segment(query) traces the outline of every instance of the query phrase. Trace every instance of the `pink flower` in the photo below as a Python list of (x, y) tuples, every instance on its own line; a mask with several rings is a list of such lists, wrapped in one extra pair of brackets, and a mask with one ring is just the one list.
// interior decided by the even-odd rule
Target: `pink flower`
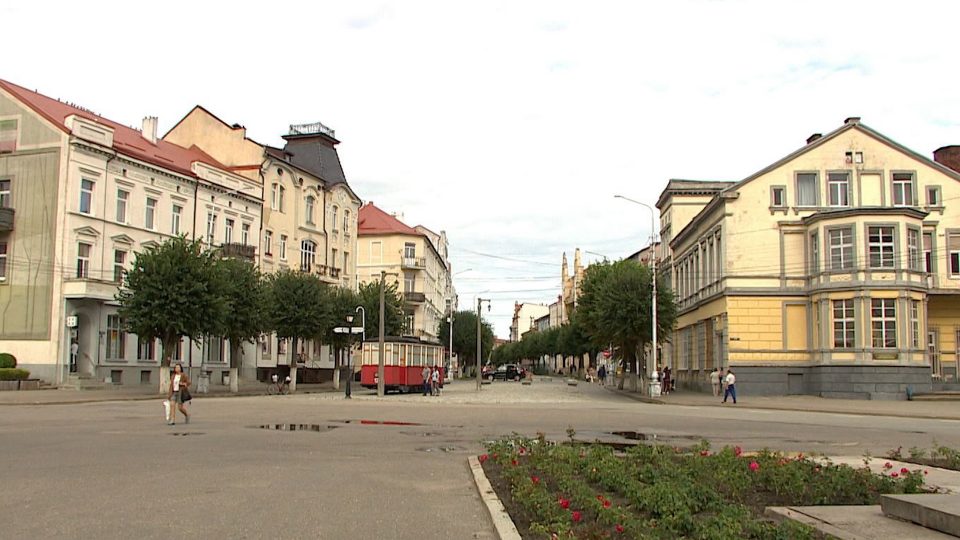
[(709, 456), (710, 454), (711, 453), (707, 450), (703, 450), (701, 451), (700, 452), (700, 456)]
[(908, 474), (909, 472), (909, 470), (905, 467), (901, 469), (900, 473), (903, 474)]
[(624, 532), (624, 528), (621, 524), (617, 524), (615, 527), (616, 532), (621, 534)]
[(898, 478), (899, 476), (900, 475), (896, 472), (892, 472), (894, 473), (891, 473), (891, 477), (894, 478)]
[(818, 465), (816, 468), (815, 466), (814, 472), (819, 473), (820, 473), (821, 469)]
[(539, 484), (540, 480), (541, 479), (537, 476), (531, 476), (531, 480), (533, 484)]
[(890, 462), (886, 462), (883, 467), (885, 468), (883, 469), (889, 469), (893, 468), (893, 466)]
[(611, 504), (612, 503), (608, 500), (603, 500), (602, 503), (603, 507), (606, 508), (610, 508)]
[(570, 505), (570, 501), (566, 499), (562, 498), (560, 498), (558, 502), (559, 502), (560, 507), (564, 509), (568, 509)]
[(488, 454), (481, 454), (478, 459), (481, 464), (485, 462), (489, 458)]
[(756, 472), (760, 468), (759, 464), (755, 461), (752, 461), (749, 465), (749, 469), (754, 472)]
[(742, 454), (742, 448), (739, 446), (735, 446), (734, 451), (734, 453), (736, 457), (740, 457)]
[(581, 512), (579, 511), (573, 511), (572, 514), (572, 520), (575, 522), (580, 522), (582, 518)]
[(519, 449), (519, 453), (520, 455), (524, 455), (526, 451), (527, 450), (523, 447), (520, 447)]

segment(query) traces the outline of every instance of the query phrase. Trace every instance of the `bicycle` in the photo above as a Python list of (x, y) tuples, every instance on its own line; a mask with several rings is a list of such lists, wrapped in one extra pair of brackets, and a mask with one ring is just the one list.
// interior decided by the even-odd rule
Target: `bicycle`
[(267, 384), (267, 395), (287, 395), (290, 390), (290, 385), (291, 379), (288, 375), (281, 384), (277, 375), (272, 375), (271, 382)]

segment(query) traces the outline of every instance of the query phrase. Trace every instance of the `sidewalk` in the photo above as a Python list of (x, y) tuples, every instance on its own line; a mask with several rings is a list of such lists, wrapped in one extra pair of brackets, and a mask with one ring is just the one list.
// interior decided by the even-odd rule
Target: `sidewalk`
[[(111, 401), (131, 401), (161, 399), (155, 385), (142, 385), (100, 390), (53, 389), (26, 391), (0, 391), (0, 406), (9, 405), (48, 405), (71, 404)], [(210, 388), (209, 392), (204, 394), (193, 391), (192, 395), (196, 399), (203, 399), (209, 397), (234, 397), (267, 395), (266, 384), (254, 381), (243, 381), (237, 393), (231, 393), (228, 387), (218, 385)], [(296, 394), (343, 392), (343, 386), (338, 390), (334, 390), (332, 382), (316, 384), (298, 384)]]
[(737, 405), (731, 403), (721, 404), (721, 398), (709, 394), (685, 391), (677, 391), (665, 396), (650, 398), (636, 393), (618, 389), (614, 386), (606, 386), (607, 390), (629, 398), (648, 403), (689, 406), (729, 407), (736, 408), (763, 409), (861, 415), (960, 420), (960, 403), (945, 401), (883, 401), (832, 399), (813, 396), (757, 396), (741, 395)]

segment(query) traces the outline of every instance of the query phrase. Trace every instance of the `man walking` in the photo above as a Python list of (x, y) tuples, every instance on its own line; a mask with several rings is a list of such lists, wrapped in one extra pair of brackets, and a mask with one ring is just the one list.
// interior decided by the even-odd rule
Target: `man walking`
[(712, 386), (713, 394), (716, 398), (720, 396), (721, 384), (721, 380), (722, 374), (719, 368), (715, 367), (709, 375), (710, 382)]
[(735, 386), (735, 376), (731, 369), (728, 368), (726, 377), (724, 379), (726, 387), (724, 393), (723, 403), (726, 403), (728, 396), (732, 397), (733, 403), (736, 404), (737, 402)]
[(423, 381), (423, 396), (427, 396), (431, 389), (431, 371), (429, 366), (424, 366), (421, 374)]
[(431, 395), (440, 396), (440, 383), (441, 385), (440, 376), (440, 370), (435, 366), (433, 369), (431, 376), (432, 390)]

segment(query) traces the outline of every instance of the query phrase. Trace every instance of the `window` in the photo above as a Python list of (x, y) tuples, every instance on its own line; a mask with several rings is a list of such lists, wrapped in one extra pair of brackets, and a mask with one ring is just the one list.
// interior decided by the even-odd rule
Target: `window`
[(894, 206), (910, 206), (915, 205), (913, 177), (913, 173), (893, 173), (893, 200)]
[(287, 259), (286, 255), (287, 235), (280, 235), (279, 251), (279, 255), (281, 260), (285, 260)]
[(283, 185), (279, 186), (279, 191), (278, 204), (277, 209), (282, 213), (284, 209), (285, 187), (284, 189)]
[(233, 219), (225, 219), (225, 230), (224, 243), (227, 244), (232, 243), (232, 236), (234, 228), (235, 223)]
[(272, 231), (268, 230), (265, 230), (264, 235), (264, 254), (272, 257)]
[(911, 347), (914, 349), (919, 349), (921, 345), (920, 326), (920, 302), (916, 300), (910, 300), (910, 313), (911, 335)]
[(151, 339), (148, 339), (138, 336), (137, 341), (138, 341), (137, 348), (137, 359), (141, 361), (151, 361), (155, 359), (155, 340)]
[(310, 224), (314, 224), (314, 197), (308, 196), (305, 203), (305, 215), (306, 223)]
[(181, 218), (183, 207), (179, 205), (173, 205), (172, 207), (171, 230), (171, 234), (176, 235), (180, 235), (180, 228)]
[(7, 119), (5, 120), (0, 120), (0, 153), (11, 153), (16, 151), (16, 147), (18, 130), (18, 119)]
[(145, 228), (150, 229), (154, 229), (155, 217), (156, 206), (158, 201), (156, 199), (148, 197), (146, 200), (145, 221)]
[(854, 268), (853, 232), (851, 227), (837, 229), (829, 230), (828, 236), (829, 244), (829, 270), (840, 270)]
[(8, 178), (4, 180), (0, 180), (0, 208), (9, 208), (12, 206), (11, 191), (11, 182)]
[(405, 243), (404, 248), (404, 258), (416, 258), (416, 247), (415, 243)]
[(7, 257), (8, 245), (5, 241), (0, 243), (0, 281), (6, 280), (7, 276)]
[(786, 206), (786, 201), (785, 188), (782, 186), (772, 186), (771, 189), (771, 206), (777, 208), (781, 208)]
[(206, 236), (206, 241), (208, 245), (212, 245), (214, 240), (216, 227), (216, 216), (214, 213), (210, 212), (207, 217)]
[(280, 187), (278, 183), (273, 183), (271, 191), (271, 210), (279, 210), (279, 191)]
[(404, 292), (415, 292), (415, 273), (411, 272), (404, 272)]
[(932, 257), (933, 237), (933, 233), (923, 233), (922, 237), (923, 247), (924, 267), (924, 271), (928, 273), (933, 273)]
[(278, 338), (277, 343), (277, 350), (279, 355), (285, 355), (287, 352), (287, 344), (286, 339)]
[(810, 238), (811, 254), (810, 269), (812, 273), (817, 273), (819, 270), (819, 239), (817, 233), (813, 233)]
[(348, 272), (349, 254), (348, 252), (344, 252), (343, 255), (343, 271), (345, 274)]
[(947, 248), (949, 264), (949, 273), (950, 277), (960, 277), (960, 232), (947, 232)]
[(79, 210), (81, 213), (90, 214), (92, 213), (92, 205), (94, 185), (94, 181), (86, 179), (81, 180), (81, 189), (79, 206)]
[(307, 240), (301, 241), (301, 271), (310, 272), (316, 260), (316, 245), (313, 241)]
[(928, 186), (926, 189), (927, 206), (932, 207), (938, 207), (942, 205), (940, 187), (938, 186)]
[(126, 216), (127, 204), (129, 196), (129, 191), (118, 189), (117, 193), (116, 210), (116, 221), (120, 223), (126, 223)]
[(922, 266), (920, 252), (920, 231), (916, 229), (907, 229), (908, 262), (908, 269), (916, 271), (922, 271)]
[(262, 355), (265, 357), (271, 356), (271, 336), (263, 333), (260, 337), (260, 343)]
[(107, 329), (106, 358), (109, 360), (122, 360), (125, 356), (125, 345), (126, 335), (122, 327), (122, 318), (118, 315), (107, 315)]
[(122, 250), (115, 250), (114, 257), (114, 265), (113, 282), (120, 283), (122, 282), (125, 269), (125, 264), (127, 252)]
[(76, 270), (76, 278), (88, 278), (90, 269), (90, 254), (92, 246), (87, 243), (78, 243), (78, 250)]
[(351, 214), (349, 210), (344, 210), (343, 231), (346, 235), (350, 230), (350, 218)]
[(873, 299), (871, 302), (871, 312), (873, 343), (873, 348), (896, 348), (896, 310), (895, 299)]
[(868, 229), (868, 240), (869, 262), (870, 268), (876, 269), (887, 268), (894, 268), (895, 264), (894, 242), (895, 228), (891, 226), (870, 226)]
[(330, 260), (334, 268), (335, 267), (336, 267), (337, 260), (338, 250), (334, 248), (334, 249), (331, 250), (331, 256)]
[(249, 243), (250, 225), (247, 223), (242, 223), (241, 228), (241, 243), (244, 245), (248, 245)]
[(797, 191), (797, 206), (804, 207), (812, 207), (818, 205), (818, 198), (817, 177), (817, 173), (798, 173), (796, 177)]
[(843, 207), (849, 206), (849, 173), (828, 173), (828, 189), (829, 205)]

